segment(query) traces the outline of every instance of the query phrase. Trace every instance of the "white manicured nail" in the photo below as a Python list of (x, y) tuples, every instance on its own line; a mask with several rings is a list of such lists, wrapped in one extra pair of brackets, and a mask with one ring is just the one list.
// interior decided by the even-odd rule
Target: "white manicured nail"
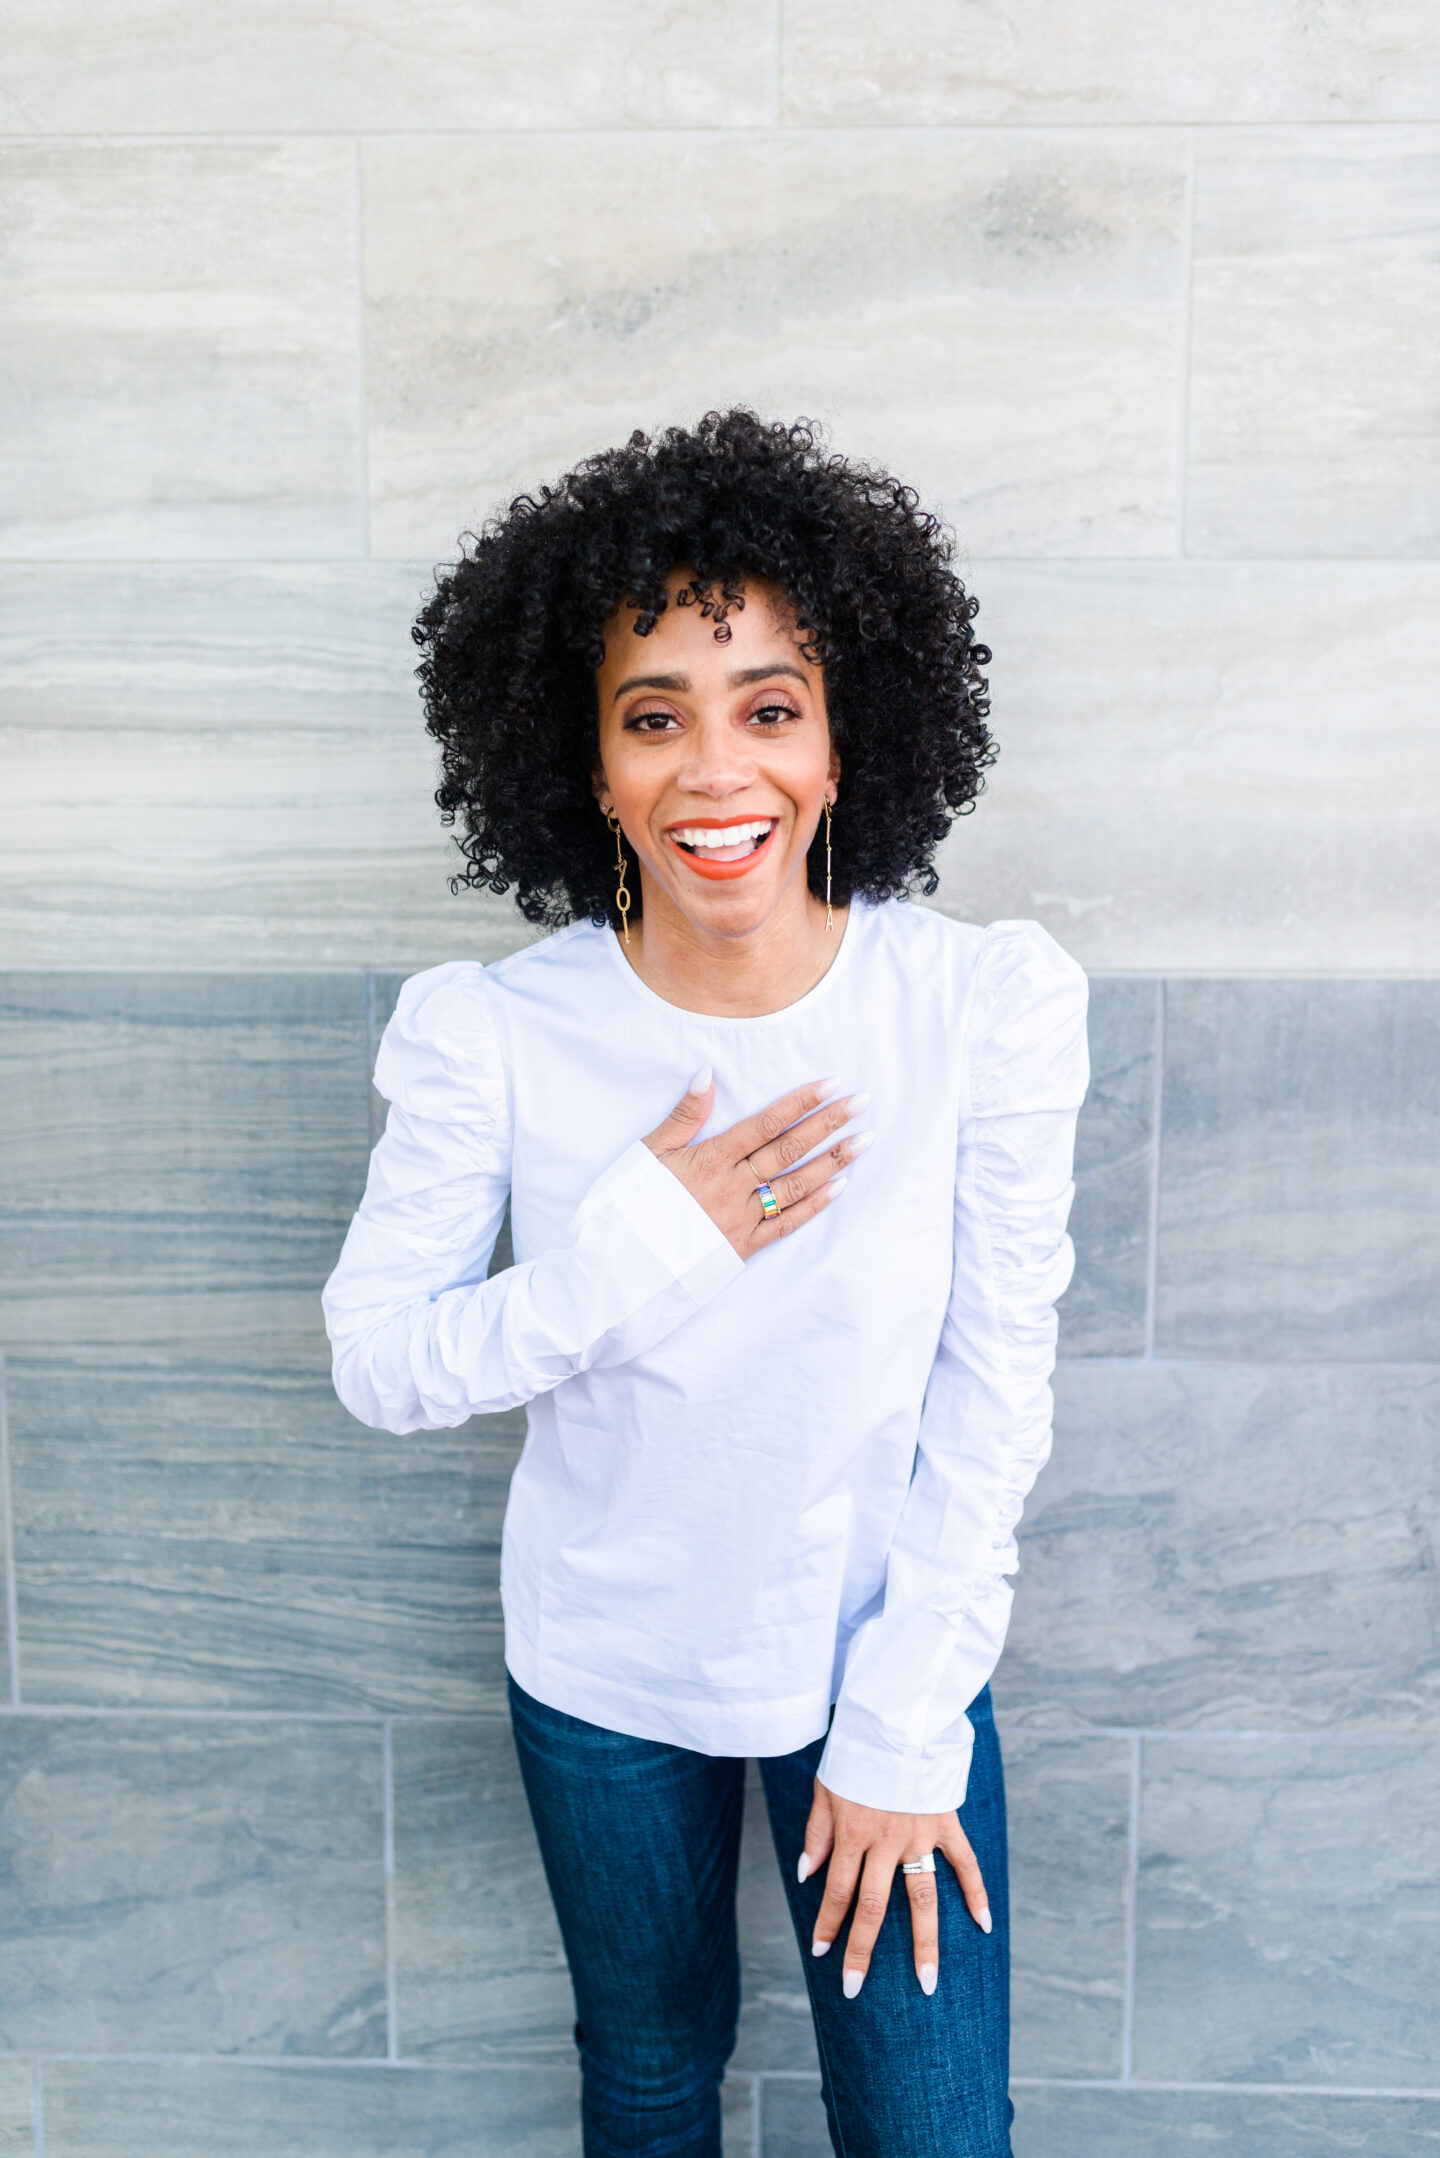
[(847, 1101), (845, 1105), (848, 1113), (853, 1116), (860, 1113), (869, 1106), (873, 1098), (871, 1092), (865, 1091), (852, 1096)]
[(829, 1098), (838, 1091), (841, 1082), (836, 1078), (821, 1079), (817, 1084), (818, 1100), (823, 1101)]
[(845, 1175), (841, 1174), (830, 1179), (826, 1188), (830, 1198), (838, 1197), (845, 1187), (848, 1180)]
[(829, 1952), (832, 1943), (828, 1941), (813, 1940), (811, 1949), (812, 1957), (822, 1957)]
[(938, 1969), (935, 1964), (927, 1962), (920, 1967), (919, 1980), (923, 1993), (928, 1996), (934, 1994), (938, 1980)]
[(844, 1971), (843, 1986), (844, 1997), (848, 2000), (854, 1999), (858, 1994), (863, 1986), (865, 1973), (853, 1969)]
[(853, 1158), (865, 1152), (874, 1142), (875, 1135), (873, 1131), (868, 1130), (855, 1135), (849, 1142), (851, 1157)]
[(689, 1085), (688, 1092), (693, 1095), (703, 1095), (710, 1086), (713, 1074), (711, 1066), (707, 1064), (698, 1071), (692, 1079)]
[(978, 1923), (985, 1934), (989, 1935), (992, 1931), (992, 1918), (988, 1907), (978, 1915)]
[(813, 1869), (808, 1853), (802, 1852), (797, 1865), (797, 1881), (803, 1885)]

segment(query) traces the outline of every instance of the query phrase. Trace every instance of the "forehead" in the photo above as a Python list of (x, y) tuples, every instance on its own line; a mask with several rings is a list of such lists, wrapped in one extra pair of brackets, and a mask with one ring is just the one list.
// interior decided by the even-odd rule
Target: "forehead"
[[(694, 664), (709, 658), (734, 665), (737, 649), (751, 651), (762, 644), (773, 649), (778, 639), (791, 657), (799, 640), (794, 609), (782, 587), (767, 579), (747, 578), (738, 585), (743, 605), (728, 607), (723, 620), (729, 636), (716, 638), (717, 618), (713, 603), (708, 612), (701, 604), (681, 602), (692, 580), (688, 571), (673, 571), (667, 581), (668, 606), (647, 635), (638, 634), (636, 608), (624, 602), (604, 628), (606, 666), (632, 662), (639, 654), (685, 649)], [(718, 585), (701, 596), (712, 603), (720, 599)]]

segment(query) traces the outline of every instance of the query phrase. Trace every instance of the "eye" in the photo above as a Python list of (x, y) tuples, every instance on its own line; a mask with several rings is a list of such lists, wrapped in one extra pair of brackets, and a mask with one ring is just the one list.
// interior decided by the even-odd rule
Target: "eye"
[(758, 722), (763, 725), (777, 725), (785, 721), (798, 718), (799, 714), (792, 706), (783, 702), (772, 700), (755, 709), (750, 716), (751, 723)]
[(642, 711), (629, 716), (624, 723), (626, 731), (636, 731), (654, 735), (677, 728), (679, 724), (674, 714), (663, 711)]

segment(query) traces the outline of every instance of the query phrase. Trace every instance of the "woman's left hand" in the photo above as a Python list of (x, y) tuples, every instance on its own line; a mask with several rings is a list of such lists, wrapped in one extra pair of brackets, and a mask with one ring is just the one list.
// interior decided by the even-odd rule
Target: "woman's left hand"
[[(830, 1857), (828, 1879), (812, 1939), (812, 1955), (828, 1953), (853, 1900), (855, 1907), (843, 1961), (843, 1989), (847, 1999), (859, 1994), (889, 1901), (896, 1866), (935, 1852), (952, 1864), (972, 1919), (987, 1933), (992, 1929), (988, 1901), (978, 1861), (955, 1813), (913, 1814), (878, 1811), (832, 1794), (817, 1778), (798, 1871), (802, 1883)], [(909, 1893), (916, 1975), (924, 1993), (934, 1993), (939, 1969), (938, 1903), (934, 1874), (923, 1872), (904, 1876)]]

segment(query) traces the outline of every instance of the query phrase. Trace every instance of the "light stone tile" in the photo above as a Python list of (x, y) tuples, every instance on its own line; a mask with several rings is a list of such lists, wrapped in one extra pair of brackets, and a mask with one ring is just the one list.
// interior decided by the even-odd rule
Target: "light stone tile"
[(10, 2050), (384, 2057), (386, 2039), (381, 1744), (377, 1726), (59, 1717), (6, 1719), (0, 1778), (0, 2042)]
[(1083, 9), (1055, 0), (1005, 10), (986, 0), (905, 0), (880, 10), (867, 0), (787, 0), (784, 21), (784, 114), (791, 124), (1083, 123), (1300, 121), (1440, 118), (1440, 53), (1426, 0), (1340, 0), (1318, 12), (1296, 0), (1215, 0), (1206, 8), (1156, 7), (1143, 0), (1091, 0)]
[(1120, 2073), (1126, 1937), (1125, 1886), (1128, 1866), (1132, 1742), (1114, 1737), (1070, 1738), (1007, 1731), (1003, 1736), (1012, 1924), (1012, 2071), (1018, 2075), (1114, 2077)]
[(530, 935), (509, 902), (448, 890), (459, 858), (434, 806), (436, 748), (423, 727), (409, 628), (431, 575), (418, 565), (357, 563), (270, 565), (9, 565), (0, 569), (0, 762), (0, 952), (6, 964), (106, 966), (423, 965), (448, 956), (498, 957)]
[(476, 1724), (442, 1722), (398, 1723), (393, 1730), (395, 1847), (394, 1934), (398, 2045), (401, 2056), (438, 2063), (501, 2061), (567, 2064), (574, 2062), (574, 2002), (564, 1954), (528, 1811), (507, 1718)]
[(760, 2094), (758, 2078), (730, 2072), (726, 2075), (722, 2088), (722, 2136), (723, 2158), (761, 2158), (757, 2135)]
[(359, 484), (355, 178), (352, 146), (321, 141), (123, 143), (0, 143), (0, 236), (7, 291), (0, 351), (5, 446), (0, 458), (0, 557), (183, 557), (354, 555), (364, 550)]
[(363, 1187), (369, 1127), (364, 980), (360, 974), (17, 973), (0, 978), (0, 1078), (8, 1109), (0, 1137), (0, 1336), (11, 1348), (58, 1342), (193, 1342), (205, 1356), (236, 1354), (236, 1343), (259, 1340), (270, 1358), (329, 1368), (318, 1298)]
[(993, 725), (1001, 751), (976, 814), (963, 820), (942, 852), (940, 906), (964, 919), (1037, 918), (1089, 968), (1220, 972), (1440, 972), (1440, 758), (1435, 757), (1434, 682), (1440, 667), (1440, 569), (1428, 563), (1032, 564), (978, 562), (967, 579), (982, 603), (976, 629), (992, 647)]
[(1007, 1721), (1299, 1729), (1401, 1725), (1440, 1730), (1440, 1628), (1426, 1525), (1440, 1509), (1440, 1373), (1431, 1366), (1070, 1365), (1057, 1374), (1056, 1446), (1026, 1509), (1014, 1618), (995, 1688)]
[(819, 2072), (808, 1992), (785, 1893), (779, 1872), (758, 1769), (752, 1761), (748, 1767), (737, 1905), (742, 1965), (742, 2006), (734, 2065), (737, 2070)]
[(244, 10), (196, 10), (177, 0), (109, 7), (101, 16), (77, 0), (12, 0), (7, 12), (7, 69), (0, 111), (6, 131), (16, 133), (298, 133), (684, 125), (751, 126), (769, 122), (775, 94), (770, 0), (734, 0), (717, 35), (672, 0), (627, 0), (624, 7), (589, 8), (569, 0), (534, 0), (523, 8), (434, 0), (418, 10), (400, 0), (250, 1)]
[(802, 410), (831, 422), (843, 449), (891, 463), (958, 522), (966, 546), (993, 553), (1171, 554), (1176, 546), (1184, 148), (1167, 138), (1106, 140), (884, 133), (855, 145), (826, 134), (782, 136), (743, 146), (719, 136), (572, 136), (548, 146), (542, 183), (529, 145), (504, 140), (371, 142), (366, 148), (366, 256), (373, 537), (379, 554), (433, 557), (494, 503), (629, 433), (739, 398), (790, 418)]
[(1429, 2158), (1440, 2146), (1440, 2101), (1341, 2097), (1296, 2093), (1099, 2090), (1021, 2087), (1015, 2090), (1014, 2158), (1170, 2158), (1190, 2150), (1206, 2158), (1228, 2149), (1233, 2158), (1352, 2158)]
[(1440, 1357), (1440, 981), (1244, 982), (1174, 982), (1167, 987), (1157, 1300), (1157, 1347), (1162, 1356), (1431, 1360)]
[(415, 1432), (401, 1438), (362, 1427), (336, 1401), (327, 1371), (288, 1373), (272, 1361), (231, 1364), (108, 1350), (9, 1360), (22, 1694), (25, 1702), (175, 1708), (477, 1712), (503, 1702), (503, 1630), (498, 1587), (500, 1531), (510, 1476), (523, 1440), (523, 1414), (481, 1419), (453, 1431)]
[(35, 2070), (26, 2062), (0, 2061), (0, 2158), (34, 2158), (36, 2144), (32, 2105)]
[[(1419, 556), (1440, 553), (1440, 425), (1432, 365), (1440, 331), (1440, 131), (1390, 128), (1262, 139), (1228, 134), (1201, 143), (1197, 162), (1185, 551), (1196, 555), (1289, 556)], [(1440, 51), (1432, 30), (1419, 49), (1434, 58)]]
[(45, 2158), (254, 2158), (262, 2151), (266, 2158), (580, 2158), (578, 2073), (571, 2069), (501, 2068), (446, 2072), (386, 2065), (360, 2068), (230, 2064), (216, 2061), (147, 2063), (66, 2061), (45, 2064)]
[(818, 2073), (811, 2077), (766, 2078), (762, 2090), (761, 2158), (832, 2158), (832, 2146), (828, 2132)]
[(1133, 2073), (1141, 2081), (1257, 2082), (1435, 2089), (1440, 2083), (1440, 1908), (1435, 1885), (1440, 1873), (1440, 1739), (1378, 1736), (1370, 1738), (1151, 1738), (1144, 1741)]
[(1076, 1196), (1070, 1220), (1077, 1269), (1060, 1305), (1060, 1354), (1067, 1357), (1137, 1355), (1145, 1348), (1159, 985), (1149, 980), (1101, 979), (1091, 983), (1088, 1022), (1091, 1081), (1078, 1123), (1075, 1164)]

